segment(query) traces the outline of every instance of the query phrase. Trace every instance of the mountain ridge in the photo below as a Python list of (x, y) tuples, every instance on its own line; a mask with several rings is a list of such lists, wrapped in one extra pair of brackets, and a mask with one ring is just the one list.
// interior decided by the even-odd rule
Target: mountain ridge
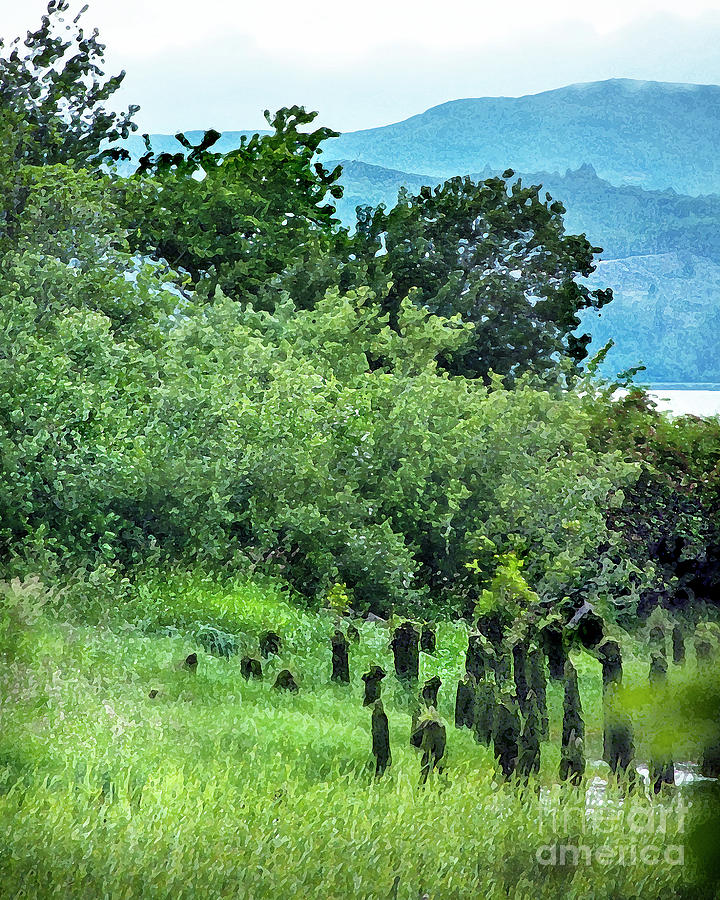
[[(465, 98), (440, 104), (397, 123), (345, 134), (324, 143), (322, 161), (329, 168), (341, 161), (344, 196), (336, 203), (340, 219), (352, 226), (356, 205), (394, 204), (401, 185), (413, 192), (458, 174), (483, 179), (512, 167), (526, 184), (540, 184), (566, 207), (565, 222), (568, 233), (582, 233), (603, 250), (592, 284), (612, 288), (616, 299), (598, 314), (585, 312), (581, 329), (592, 332), (591, 353), (612, 336), (616, 344), (602, 368), (608, 376), (644, 361), (648, 380), (660, 382), (720, 382), (720, 207), (720, 86), (610, 79), (598, 82), (584, 82), (513, 98)], [(215, 148), (225, 152), (239, 145), (242, 136), (263, 131), (225, 132)], [(176, 152), (183, 148), (171, 135), (151, 135), (156, 150)], [(135, 135), (126, 144), (136, 158), (145, 151), (141, 137)], [(195, 143), (205, 132), (197, 130), (185, 132)]]

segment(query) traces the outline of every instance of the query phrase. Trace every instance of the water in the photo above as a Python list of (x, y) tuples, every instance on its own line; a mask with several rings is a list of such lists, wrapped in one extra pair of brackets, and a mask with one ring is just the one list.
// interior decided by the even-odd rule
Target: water
[(700, 384), (694, 385), (668, 384), (659, 385), (651, 385), (648, 391), (649, 395), (655, 400), (659, 409), (668, 411), (675, 415), (692, 415), (704, 417), (720, 415), (720, 384)]

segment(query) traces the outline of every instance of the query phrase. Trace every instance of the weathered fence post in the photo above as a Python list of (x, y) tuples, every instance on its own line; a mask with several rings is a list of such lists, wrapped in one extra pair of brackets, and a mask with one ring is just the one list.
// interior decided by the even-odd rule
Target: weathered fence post
[(672, 632), (673, 662), (676, 665), (680, 665), (684, 664), (686, 657), (684, 631), (680, 623), (675, 623)]
[[(649, 765), (649, 778), (655, 794), (660, 792), (664, 784), (671, 785), (675, 783), (673, 759), (666, 753), (653, 752)], [(668, 665), (663, 651), (653, 650), (651, 656), (649, 679), (651, 686), (661, 688), (665, 686), (667, 678)]]
[(260, 660), (247, 656), (246, 656), (241, 659), (241, 675), (246, 679), (262, 679), (262, 668)]
[(477, 681), (484, 677), (486, 667), (485, 662), (484, 637), (480, 631), (475, 630), (468, 633), (468, 644), (465, 661), (465, 667), (466, 673), (472, 675)]
[(382, 679), (386, 677), (385, 671), (379, 665), (373, 665), (368, 672), (362, 675), (362, 679), (365, 684), (365, 688), (363, 706), (369, 706), (376, 702), (380, 697)]
[(396, 629), (390, 646), (393, 652), (396, 675), (399, 680), (417, 680), (419, 676), (419, 635), (415, 627), (409, 622), (404, 622)]
[(535, 645), (528, 654), (528, 663), (530, 688), (535, 696), (539, 719), (539, 735), (541, 740), (547, 740), (549, 733), (549, 722), (547, 708), (546, 690), (545, 659), (544, 654), (540, 648)]
[(476, 684), (474, 676), (467, 674), (458, 683), (456, 696), (455, 711), (455, 728), (461, 728), (465, 727), (472, 728), (475, 716), (475, 694)]
[(657, 624), (650, 629), (648, 636), (648, 641), (651, 647), (664, 656), (666, 656), (666, 632), (662, 625)]
[(262, 657), (266, 658), (271, 654), (275, 655), (279, 653), (281, 645), (281, 638), (275, 631), (266, 631), (261, 636), (259, 642), (260, 653)]
[(622, 682), (622, 658), (619, 644), (614, 641), (606, 641), (599, 647), (599, 655), (602, 666), (604, 727), (603, 746), (603, 759), (609, 764), (613, 774), (623, 773), (634, 783), (635, 775), (634, 770), (630, 772), (635, 752), (632, 726), (626, 714), (619, 708), (618, 695)]
[(494, 712), (496, 704), (495, 689), (493, 681), (488, 677), (478, 682), (475, 689), (475, 696), (473, 729), (475, 738), (478, 742), (490, 745), (492, 741)]
[(293, 693), (297, 693), (299, 689), (291, 672), (287, 669), (283, 669), (278, 673), (273, 688), (280, 690), (285, 690)]
[(382, 701), (378, 699), (373, 702), (371, 721), (372, 743), (372, 751), (376, 761), (375, 775), (380, 778), (392, 761), (389, 736), (389, 726), (387, 716), (384, 711)]
[(434, 706), (436, 709), (438, 705), (438, 694), (442, 681), (438, 676), (434, 676), (426, 681), (421, 692), (421, 697), (422, 701), (426, 707)]
[(713, 646), (710, 640), (702, 634), (700, 635), (696, 634), (694, 638), (694, 643), (696, 658), (696, 660), (699, 666), (704, 667), (710, 663), (713, 653)]
[(526, 782), (532, 774), (538, 774), (540, 766), (540, 717), (534, 692), (530, 690), (526, 698), (526, 711), (523, 716), (519, 740), (518, 773)]
[(540, 635), (543, 649), (547, 658), (550, 677), (554, 680), (558, 681), (562, 681), (564, 677), (564, 667), (567, 656), (564, 641), (563, 630), (559, 623), (550, 623), (540, 630)]
[(423, 752), (421, 763), (421, 784), (426, 784), (429, 774), (437, 767), (439, 771), (440, 764), (445, 754), (446, 744), (446, 730), (444, 724), (440, 721), (435, 708), (430, 706), (422, 715), (417, 722), (414, 732), (411, 737), (411, 744), (420, 748)]
[(581, 783), (585, 770), (584, 745), (585, 731), (576, 670), (571, 661), (567, 660), (565, 667), (565, 685), (563, 709), (563, 717), (560, 777), (561, 781), (567, 781), (576, 786)]
[(494, 711), (493, 724), (493, 737), (494, 753), (504, 777), (509, 778), (516, 770), (519, 754), (520, 720), (516, 698), (505, 688), (500, 695)]
[(528, 678), (527, 645), (524, 641), (520, 640), (512, 646), (513, 670), (513, 675), (515, 686), (515, 692), (521, 713), (526, 714), (526, 706), (529, 689)]
[(348, 644), (344, 634), (339, 629), (335, 629), (334, 633), (331, 639), (332, 653), (332, 671), (331, 680), (341, 683), (350, 683)]
[(477, 618), (477, 628), (480, 632), (490, 643), (494, 651), (494, 656), (492, 661), (496, 679), (498, 684), (510, 677), (510, 660), (504, 641), (504, 635), (505, 629), (498, 612), (489, 612)]
[(435, 631), (431, 625), (426, 623), (422, 627), (420, 641), (420, 651), (430, 654), (434, 654), (436, 650), (436, 635)]

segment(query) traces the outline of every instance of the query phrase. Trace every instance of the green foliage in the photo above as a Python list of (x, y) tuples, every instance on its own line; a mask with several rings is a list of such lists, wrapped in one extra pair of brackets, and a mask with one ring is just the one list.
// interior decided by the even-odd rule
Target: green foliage
[[(66, 19), (71, 13), (71, 4), (65, 0), (50, 0), (38, 30), (29, 32), (21, 44), (20, 37), (13, 40), (0, 60), (0, 124), (12, 127), (12, 142), (4, 145), (3, 159), (13, 158), (20, 165), (46, 165), (69, 163), (81, 166), (107, 158), (126, 158), (127, 151), (106, 146), (127, 137), (135, 127), (130, 120), (140, 107), (131, 106), (127, 112), (119, 114), (108, 111), (104, 105), (122, 84), (125, 73), (105, 79), (102, 69), (105, 47), (99, 42), (97, 28), (88, 35), (78, 23), (86, 8), (81, 9), (67, 26)], [(5, 49), (0, 39), (0, 50)]]
[(460, 315), (474, 325), (473, 338), (458, 352), (447, 354), (444, 360), (450, 372), (489, 379), (490, 371), (514, 377), (528, 368), (542, 373), (553, 366), (559, 354), (582, 360), (589, 337), (576, 338), (572, 333), (580, 324), (577, 312), (587, 307), (600, 308), (611, 300), (611, 291), (591, 290), (574, 279), (593, 272), (593, 254), (599, 252), (582, 236), (565, 235), (563, 220), (564, 206), (548, 196), (541, 201), (538, 185), (524, 187), (520, 179), (509, 186), (507, 180), (515, 174), (510, 169), (501, 176), (476, 183), (470, 178), (453, 178), (436, 188), (422, 187), (416, 196), (401, 188), (397, 204), (388, 213), (382, 204), (376, 209), (359, 209), (353, 250), (367, 270), (370, 283), (393, 283), (384, 303), (392, 318), (397, 315), (400, 302), (406, 297), (442, 316)]
[(345, 584), (336, 582), (328, 591), (326, 597), (326, 607), (340, 616), (346, 615), (350, 606), (351, 599)]
[(0, 252), (13, 245), (30, 189), (26, 167), (66, 165), (78, 168), (98, 165), (103, 161), (127, 157), (127, 151), (115, 145), (135, 128), (132, 118), (139, 108), (131, 105), (126, 113), (116, 114), (104, 106), (122, 83), (125, 73), (106, 79), (102, 69), (105, 47), (99, 42), (97, 29), (89, 35), (77, 24), (84, 12), (84, 7), (68, 25), (64, 24), (71, 5), (65, 0), (49, 0), (46, 14), (37, 30), (29, 32), (23, 43), (17, 38), (6, 48), (0, 38)]
[(669, 606), (688, 607), (714, 601), (720, 580), (720, 534), (718, 527), (720, 504), (720, 422), (716, 419), (701, 419), (693, 416), (671, 418), (656, 411), (644, 393), (635, 387), (622, 399), (612, 400), (611, 395), (616, 385), (610, 383), (604, 392), (590, 391), (587, 398), (588, 410), (593, 420), (593, 447), (618, 449), (626, 460), (635, 459), (641, 467), (640, 477), (617, 493), (607, 512), (608, 526), (622, 537), (620, 552), (635, 565), (645, 570), (651, 565), (655, 571), (653, 589), (642, 604), (646, 611), (659, 601)]
[[(0, 442), (1, 566), (12, 575), (38, 571), (111, 571), (155, 560), (201, 559), (234, 566), (242, 556), (280, 572), (305, 596), (322, 599), (334, 584), (345, 584), (358, 608), (426, 617), (439, 607), (470, 614), (479, 589), (465, 565), (482, 537), (492, 542), (503, 565), (491, 572), (499, 604), (510, 606), (526, 590), (549, 602), (568, 596), (592, 599), (606, 611), (630, 612), (658, 569), (623, 547), (624, 511), (644, 462), (620, 433), (603, 440), (605, 402), (590, 378), (571, 390), (572, 363), (557, 360), (581, 305), (607, 299), (578, 286), (574, 276), (592, 269), (593, 249), (585, 239), (564, 234), (562, 205), (541, 200), (537, 189), (497, 178), (478, 183), (459, 178), (366, 217), (354, 238), (337, 229), (330, 197), (339, 195), (338, 173), (313, 162), (331, 132), (304, 130), (316, 117), (295, 106), (270, 117), (271, 134), (247, 138), (227, 156), (213, 151), (218, 135), (209, 131), (195, 146), (182, 138), (184, 153), (144, 157), (137, 175), (122, 182), (109, 175), (68, 165), (18, 166), (13, 176), (23, 198), (0, 250)], [(715, 450), (698, 435), (695, 472)], [(483, 379), (450, 375), (448, 369), (483, 375)]]
[(134, 249), (188, 272), (194, 286), (211, 295), (217, 285), (236, 300), (252, 300), (258, 306), (273, 306), (279, 290), (275, 282), (285, 270), (304, 270), (330, 247), (335, 238), (335, 211), (329, 199), (342, 195), (337, 180), (340, 170), (326, 171), (316, 159), (322, 142), (336, 133), (324, 127), (309, 132), (300, 129), (312, 123), (318, 114), (306, 112), (303, 107), (293, 106), (265, 116), (272, 129), (271, 134), (243, 136), (238, 148), (226, 153), (212, 151), (221, 134), (211, 130), (194, 146), (182, 133), (176, 136), (184, 148), (181, 152), (154, 155), (146, 135), (147, 154), (141, 158), (137, 171), (123, 186), (128, 222)]
[[(525, 563), (513, 550), (503, 554), (493, 553), (494, 567), (495, 571), (487, 587), (483, 587), (475, 604), (474, 612), (476, 617), (492, 612), (498, 612), (510, 622), (521, 617), (526, 612), (538, 604), (539, 598), (536, 592), (532, 590), (522, 572)], [(477, 558), (464, 565), (482, 579), (484, 568)], [(490, 549), (495, 545), (487, 539), (481, 545), (481, 549)]]
[(137, 437), (144, 427), (148, 396), (158, 363), (153, 353), (162, 342), (162, 331), (177, 302), (156, 267), (134, 261), (115, 225), (114, 206), (99, 194), (109, 186), (108, 178), (59, 166), (23, 169), (28, 198), (15, 235), (14, 246), (0, 258), (0, 305), (3, 327), (0, 337), (0, 521), (0, 543), (4, 557), (36, 540), (54, 550), (78, 555), (94, 551), (111, 560), (116, 555), (120, 524), (111, 509), (116, 497), (131, 492), (142, 482), (142, 456), (138, 452)]

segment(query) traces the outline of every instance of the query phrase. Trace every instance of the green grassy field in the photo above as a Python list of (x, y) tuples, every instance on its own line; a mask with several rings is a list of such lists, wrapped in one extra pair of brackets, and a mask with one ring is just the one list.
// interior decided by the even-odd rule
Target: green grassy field
[[(19, 630), (1, 677), (0, 782), (0, 897), (158, 897), (338, 898), (653, 897), (683, 896), (686, 867), (662, 862), (666, 847), (683, 843), (673, 798), (649, 798), (640, 790), (629, 801), (610, 786), (602, 808), (587, 808), (585, 793), (557, 785), (562, 698), (558, 684), (549, 686), (553, 740), (544, 745), (538, 792), (499, 782), (491, 751), (452, 725), (456, 681), (463, 667), (466, 630), (461, 624), (440, 623), (436, 656), (422, 655), (422, 676), (441, 676), (440, 710), (448, 726), (447, 768), (421, 789), (419, 756), (409, 744), (411, 699), (389, 674), (382, 693), (390, 723), (393, 765), (384, 779), (374, 780), (370, 750), (370, 710), (362, 708), (362, 673), (374, 662), (392, 671), (388, 628), (362, 623), (360, 645), (351, 645), (351, 686), (329, 683), (332, 614), (301, 609), (272, 582), (214, 581), (193, 575), (141, 582), (130, 597), (92, 625), (76, 616), (49, 613)], [(579, 654), (577, 663), (587, 727), (588, 776), (602, 775), (601, 679), (599, 663)], [(257, 636), (266, 627), (279, 631), (285, 643), (280, 657), (268, 662), (263, 682), (247, 682), (239, 675), (242, 652), (257, 653)], [(226, 659), (203, 653), (192, 633), (206, 623), (239, 635), (241, 653)], [(557, 843), (591, 848), (591, 864), (545, 865), (537, 857)], [(274, 673), (290, 667), (301, 686), (297, 696), (272, 691)], [(645, 685), (647, 661), (627, 652), (626, 681)], [(195, 674), (178, 665), (194, 649), (200, 658)], [(654, 862), (632, 859), (633, 847), (648, 847)], [(611, 847), (612, 861), (597, 861), (595, 850)], [(638, 817), (667, 827), (636, 828)]]

